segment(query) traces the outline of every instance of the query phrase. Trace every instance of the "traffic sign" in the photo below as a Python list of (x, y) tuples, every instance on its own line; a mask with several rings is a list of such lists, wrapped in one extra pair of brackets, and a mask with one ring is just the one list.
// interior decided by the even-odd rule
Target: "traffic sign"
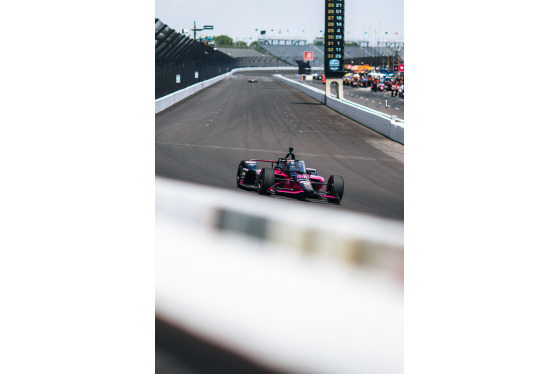
[(404, 64), (399, 64), (399, 72), (404, 72)]

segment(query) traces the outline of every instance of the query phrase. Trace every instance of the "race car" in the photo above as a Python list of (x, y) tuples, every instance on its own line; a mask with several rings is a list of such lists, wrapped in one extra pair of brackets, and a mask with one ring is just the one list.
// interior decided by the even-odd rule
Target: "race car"
[[(291, 159), (286, 154), (287, 158), (279, 158), (275, 161), (258, 159), (242, 160), (239, 164), (237, 171), (236, 182), (238, 187), (244, 189), (255, 190), (260, 194), (279, 194), (297, 197), (303, 200), (307, 198), (314, 199), (325, 199), (330, 203), (336, 203), (340, 204), (344, 191), (344, 182), (342, 177), (337, 175), (331, 175), (326, 183), (323, 177), (319, 176), (317, 170), (312, 168), (307, 168), (303, 160)], [(271, 167), (257, 168), (257, 162), (271, 162)]]
[(257, 83), (257, 79), (253, 78), (250, 78), (248, 81), (248, 83)]

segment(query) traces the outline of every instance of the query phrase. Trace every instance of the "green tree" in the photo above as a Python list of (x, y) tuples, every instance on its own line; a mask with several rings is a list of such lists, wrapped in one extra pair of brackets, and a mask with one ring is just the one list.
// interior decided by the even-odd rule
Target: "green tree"
[(215, 41), (215, 46), (219, 48), (220, 47), (224, 48), (233, 47), (233, 39), (229, 37), (226, 35), (220, 35), (212, 39)]

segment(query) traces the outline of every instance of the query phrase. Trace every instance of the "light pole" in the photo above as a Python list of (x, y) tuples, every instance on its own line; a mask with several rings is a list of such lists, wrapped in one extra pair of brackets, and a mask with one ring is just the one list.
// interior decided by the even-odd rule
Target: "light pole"
[[(388, 46), (388, 38), (386, 41), (386, 51), (387, 59), (387, 63), (385, 67), (386, 68), (388, 68), (389, 62)], [(386, 33), (387, 35), (387, 32)]]
[[(400, 53), (400, 43), (397, 47), (396, 52), (397, 60), (397, 64), (400, 64), (399, 51)], [(400, 76), (400, 71), (397, 70), (397, 75)]]

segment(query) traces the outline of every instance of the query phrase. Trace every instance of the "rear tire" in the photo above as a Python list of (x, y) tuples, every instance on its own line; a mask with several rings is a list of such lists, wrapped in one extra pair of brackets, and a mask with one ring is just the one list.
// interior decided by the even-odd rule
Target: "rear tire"
[(328, 203), (340, 203), (342, 199), (344, 191), (344, 182), (342, 177), (337, 175), (331, 175), (327, 183), (327, 194), (336, 196), (339, 198), (327, 198)]
[(275, 181), (275, 174), (274, 169), (270, 168), (263, 168), (261, 171), (259, 178), (258, 187), (258, 193), (262, 195), (267, 193), (269, 188), (273, 186)]

